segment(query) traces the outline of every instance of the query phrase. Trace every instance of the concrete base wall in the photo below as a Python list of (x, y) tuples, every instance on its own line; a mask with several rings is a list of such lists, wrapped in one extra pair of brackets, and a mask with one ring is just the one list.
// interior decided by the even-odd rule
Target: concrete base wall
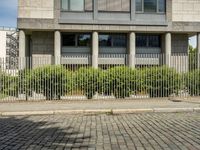
[(172, 34), (172, 50), (171, 63), (171, 67), (175, 68), (178, 72), (187, 72), (189, 68), (187, 67), (189, 67), (188, 54), (187, 55), (188, 51), (188, 46), (189, 44), (188, 39), (188, 35), (186, 34)]
[[(52, 58), (54, 55), (54, 33), (52, 32), (33, 32), (31, 36), (32, 43), (31, 46), (31, 55), (33, 59), (32, 64), (33, 68), (34, 67), (38, 66), (38, 64), (53, 64), (53, 62), (54, 62)], [(39, 62), (39, 60), (42, 60), (42, 62)]]

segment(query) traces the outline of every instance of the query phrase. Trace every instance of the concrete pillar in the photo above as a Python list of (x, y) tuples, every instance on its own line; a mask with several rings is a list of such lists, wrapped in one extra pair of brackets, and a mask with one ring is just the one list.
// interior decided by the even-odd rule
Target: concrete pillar
[(54, 52), (55, 64), (57, 65), (61, 64), (61, 35), (60, 31), (55, 31), (54, 36)]
[(20, 70), (25, 69), (26, 65), (26, 36), (24, 31), (22, 30), (20, 30), (19, 33), (19, 65), (18, 63), (19, 67)]
[(98, 32), (93, 32), (92, 35), (92, 67), (97, 69), (98, 67), (98, 61), (99, 47)]
[(166, 33), (165, 36), (165, 61), (166, 65), (170, 67), (171, 57), (171, 51), (172, 50), (171, 46), (172, 48), (171, 43), (171, 33)]
[(135, 68), (135, 63), (136, 57), (135, 59), (136, 49), (136, 36), (134, 32), (131, 32), (129, 35), (129, 67), (134, 68)]
[(25, 57), (25, 53), (26, 49), (25, 51), (26, 44), (25, 46), (26, 43), (26, 41), (25, 32), (23, 30), (20, 30), (19, 33), (19, 57)]
[(200, 33), (197, 33), (197, 48), (198, 62), (198, 68), (200, 68)]

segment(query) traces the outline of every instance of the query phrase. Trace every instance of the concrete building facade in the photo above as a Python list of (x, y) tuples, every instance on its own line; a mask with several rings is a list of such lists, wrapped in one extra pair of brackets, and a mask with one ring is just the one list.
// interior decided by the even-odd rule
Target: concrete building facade
[(18, 38), (19, 38), (17, 29), (16, 28), (0, 27), (0, 68), (7, 69), (11, 69), (15, 68), (17, 62), (16, 60), (19, 55), (19, 45)]
[[(194, 0), (190, 1), (186, 0), (47, 0), (18, 0), (18, 15), (19, 41), (19, 57), (32, 57), (33, 65), (38, 65), (34, 59), (39, 57), (48, 59), (43, 63), (52, 64), (89, 64), (96, 68), (100, 65), (105, 64), (125, 64), (133, 67), (140, 65), (158, 65), (164, 63), (173, 67), (173, 56), (179, 53), (187, 55), (188, 51), (188, 37), (197, 35), (198, 40), (198, 49), (200, 49), (200, 0)], [(165, 58), (161, 61), (157, 54), (164, 54)], [(124, 58), (125, 54), (129, 57)], [(200, 55), (200, 50), (197, 51)], [(154, 61), (151, 61), (153, 56)], [(86, 56), (91, 55), (91, 57)]]

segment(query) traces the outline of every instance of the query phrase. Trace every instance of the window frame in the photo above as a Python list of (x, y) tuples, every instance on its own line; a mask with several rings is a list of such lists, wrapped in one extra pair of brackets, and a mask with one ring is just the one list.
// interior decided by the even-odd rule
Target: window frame
[(145, 12), (144, 9), (144, 0), (140, 0), (142, 1), (142, 11), (137, 11), (136, 9), (137, 5), (136, 7), (136, 0), (135, 3), (135, 10), (136, 14), (166, 14), (166, 9), (167, 7), (166, 6), (167, 2), (168, 1), (164, 0), (165, 2), (165, 10), (163, 12), (159, 11), (159, 0), (156, 0), (156, 12)]
[(62, 6), (62, 0), (60, 0), (60, 10), (63, 12), (83, 12), (81, 13), (86, 12), (93, 12), (94, 7), (93, 0), (91, 0), (92, 2), (92, 10), (85, 10), (85, 5), (86, 7), (85, 3), (85, 0), (83, 0), (83, 10), (71, 10), (71, 0), (67, 0), (68, 2), (67, 1), (68, 5), (68, 8), (67, 9), (63, 9)]

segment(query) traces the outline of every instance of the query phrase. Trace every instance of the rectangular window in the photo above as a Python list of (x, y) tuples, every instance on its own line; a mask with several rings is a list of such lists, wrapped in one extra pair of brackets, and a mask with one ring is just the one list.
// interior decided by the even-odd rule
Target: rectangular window
[(112, 45), (111, 40), (111, 36), (110, 35), (102, 34), (103, 35), (99, 35), (99, 46), (102, 47), (111, 47)]
[(147, 36), (143, 35), (137, 35), (136, 38), (136, 47), (147, 47)]
[(68, 0), (62, 0), (61, 2), (61, 6), (62, 10), (68, 10)]
[(70, 10), (73, 11), (83, 11), (84, 9), (84, 0), (70, 0)]
[(93, 9), (93, 0), (61, 0), (61, 8), (62, 10), (71, 11), (92, 11)]
[(130, 10), (130, 0), (98, 0), (98, 10), (101, 11), (116, 12), (129, 12)]
[(117, 35), (118, 34), (112, 36), (113, 46), (114, 47), (126, 47), (127, 46), (126, 39), (126, 35), (119, 35), (121, 34)]
[(99, 43), (100, 47), (126, 47), (127, 45), (127, 36), (124, 34), (100, 34), (99, 37)]
[(166, 0), (136, 0), (135, 5), (136, 12), (152, 13), (160, 13), (158, 12), (164, 13), (166, 10)]
[(78, 37), (78, 46), (82, 46), (87, 47), (91, 46), (91, 35), (89, 34), (79, 34)]
[(91, 35), (89, 34), (63, 34), (62, 37), (62, 46), (67, 46), (78, 47), (76, 46), (81, 47), (87, 47), (91, 46)]
[(160, 36), (156, 35), (151, 35), (147, 38), (149, 39), (148, 44), (149, 47), (160, 47)]
[(85, 11), (92, 11), (93, 9), (93, 0), (85, 0)]
[(62, 45), (65, 46), (76, 46), (75, 37), (76, 37), (75, 34), (66, 34), (62, 35)]
[(160, 47), (161, 45), (161, 40), (159, 35), (144, 35), (140, 34), (136, 36), (136, 47)]
[(142, 12), (143, 11), (142, 7), (143, 5), (142, 4), (142, 0), (136, 0), (136, 11), (138, 12)]
[(166, 10), (166, 5), (165, 7), (166, 1), (167, 0), (158, 0), (158, 11), (161, 12), (165, 12)]
[(144, 12), (149, 12), (149, 13), (153, 12), (157, 12), (157, 0), (144, 0)]

